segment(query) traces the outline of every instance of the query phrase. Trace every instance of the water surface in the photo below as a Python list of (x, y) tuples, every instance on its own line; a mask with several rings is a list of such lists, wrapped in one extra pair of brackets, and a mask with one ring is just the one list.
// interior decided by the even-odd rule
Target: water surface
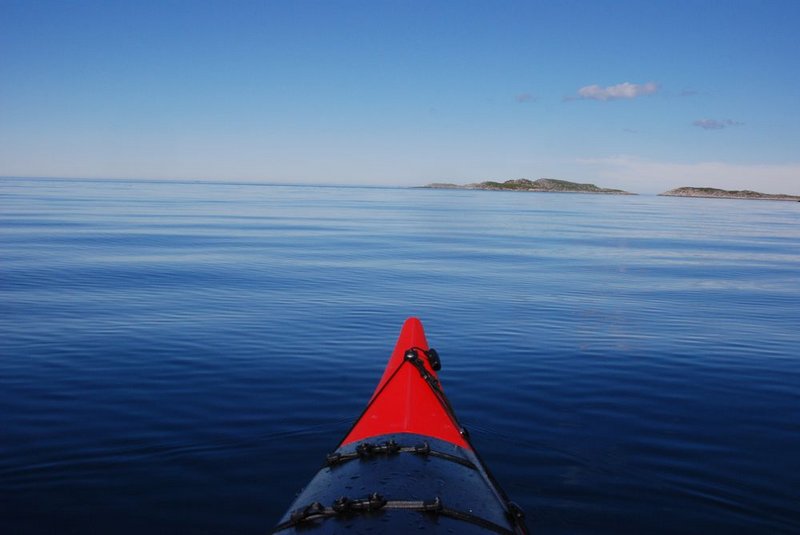
[(273, 525), (362, 409), (378, 379), (404, 318), (418, 315), (443, 359), (443, 385), (484, 458), (538, 533), (797, 533), (800, 523), (800, 204), (785, 202), (497, 192), (180, 183), (3, 179), (0, 183), (0, 523), (8, 533), (262, 533)]

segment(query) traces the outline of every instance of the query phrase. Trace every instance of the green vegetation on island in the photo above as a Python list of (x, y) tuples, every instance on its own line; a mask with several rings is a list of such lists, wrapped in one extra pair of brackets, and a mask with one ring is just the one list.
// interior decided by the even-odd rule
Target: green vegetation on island
[(534, 192), (558, 192), (633, 195), (636, 194), (617, 189), (601, 188), (593, 184), (585, 183), (577, 183), (564, 180), (542, 178), (534, 181), (523, 178), (510, 180), (504, 182), (488, 181), (463, 185), (447, 183), (433, 183), (422, 187), (436, 189), (457, 189)]
[(769, 194), (748, 190), (726, 190), (708, 187), (681, 187), (659, 194), (663, 196), (690, 197), (713, 198), (742, 199), (769, 200), (800, 201), (800, 196), (784, 194)]

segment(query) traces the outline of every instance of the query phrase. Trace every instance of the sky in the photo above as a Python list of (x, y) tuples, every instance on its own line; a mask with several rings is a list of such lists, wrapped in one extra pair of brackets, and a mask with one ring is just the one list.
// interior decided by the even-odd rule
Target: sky
[(0, 0), (0, 176), (30, 177), (132, 178), (394, 186), (550, 177), (651, 194), (686, 185), (800, 194), (800, 0), (548, 1), (463, 0), (279, 1), (80, 1)]

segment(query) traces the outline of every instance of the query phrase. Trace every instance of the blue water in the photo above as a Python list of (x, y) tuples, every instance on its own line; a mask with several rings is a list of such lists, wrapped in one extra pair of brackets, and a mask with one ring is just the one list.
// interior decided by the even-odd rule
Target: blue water
[(480, 452), (513, 499), (523, 506), (535, 533), (798, 533), (800, 525), (800, 204), (787, 202), (491, 192), (180, 183), (2, 179), (0, 183), (0, 525), (5, 533), (263, 533), (273, 525), (362, 409), (378, 379), (404, 318), (419, 315), (443, 360), (443, 385)]

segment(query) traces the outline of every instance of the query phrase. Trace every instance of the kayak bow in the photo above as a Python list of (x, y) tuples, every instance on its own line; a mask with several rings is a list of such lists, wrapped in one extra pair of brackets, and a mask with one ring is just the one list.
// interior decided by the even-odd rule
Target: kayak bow
[(405, 533), (419, 529), (463, 534), (480, 533), (527, 534), (522, 512), (508, 497), (484, 465), (471, 443), (467, 432), (459, 423), (439, 383), (437, 372), (441, 366), (438, 353), (429, 348), (421, 322), (416, 318), (408, 318), (405, 323), (382, 377), (366, 407), (334, 452), (327, 456), (325, 464), (294, 501), (272, 533), (286, 534), (312, 531), (316, 533), (360, 532)]

